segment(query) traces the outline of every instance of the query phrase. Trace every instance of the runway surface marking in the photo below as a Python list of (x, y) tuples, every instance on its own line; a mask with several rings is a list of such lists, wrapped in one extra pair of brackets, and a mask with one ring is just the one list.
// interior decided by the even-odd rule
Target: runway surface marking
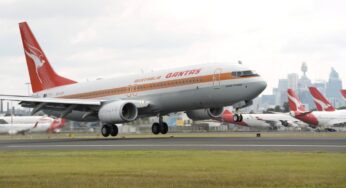
[(187, 150), (191, 149), (204, 150), (228, 150), (261, 151), (266, 151), (270, 150), (275, 151), (314, 151), (337, 152), (341, 152), (346, 153), (346, 138), (282, 138), (230, 138), (226, 137), (218, 138), (195, 138), (186, 137), (182, 138), (140, 138), (118, 139), (68, 139), (46, 140), (4, 140), (0, 141), (0, 150), (65, 150), (63, 149), (72, 150), (149, 150)]

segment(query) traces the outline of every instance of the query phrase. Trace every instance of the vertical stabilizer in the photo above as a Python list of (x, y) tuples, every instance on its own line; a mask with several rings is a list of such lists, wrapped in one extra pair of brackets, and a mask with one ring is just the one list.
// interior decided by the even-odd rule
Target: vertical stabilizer
[(309, 90), (311, 94), (313, 97), (314, 102), (318, 111), (335, 111), (335, 109), (331, 104), (319, 91), (316, 87), (309, 87)]
[(26, 22), (21, 22), (23, 23), (19, 23), (19, 26), (25, 55), (31, 83), (33, 93), (35, 93), (43, 90), (65, 85), (76, 83), (75, 81), (65, 78), (57, 74), (51, 66), (48, 60), (29, 27)]
[(304, 111), (306, 111), (305, 107), (301, 102), (294, 91), (292, 89), (288, 89), (288, 98), (290, 111), (306, 112)]

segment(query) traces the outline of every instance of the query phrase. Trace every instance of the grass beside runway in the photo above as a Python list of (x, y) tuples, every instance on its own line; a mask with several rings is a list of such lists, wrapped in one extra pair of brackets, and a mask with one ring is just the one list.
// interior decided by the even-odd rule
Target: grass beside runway
[(158, 151), (152, 150), (150, 151), (24, 151), (16, 151), (0, 152), (0, 187), (129, 187), (232, 187), (346, 187), (346, 153), (336, 153), (262, 152), (218, 151)]

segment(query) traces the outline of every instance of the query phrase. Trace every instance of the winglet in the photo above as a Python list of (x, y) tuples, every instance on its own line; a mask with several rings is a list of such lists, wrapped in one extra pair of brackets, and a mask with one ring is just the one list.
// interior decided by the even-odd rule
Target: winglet
[(51, 66), (47, 58), (36, 39), (27, 23), (23, 22), (19, 23), (19, 27), (21, 35), (25, 55), (33, 92), (35, 93), (43, 90), (55, 87), (76, 83), (75, 81), (63, 77), (57, 74)]
[(318, 111), (335, 111), (335, 109), (331, 104), (320, 92), (316, 87), (309, 87), (309, 90), (311, 94), (313, 97), (314, 102)]

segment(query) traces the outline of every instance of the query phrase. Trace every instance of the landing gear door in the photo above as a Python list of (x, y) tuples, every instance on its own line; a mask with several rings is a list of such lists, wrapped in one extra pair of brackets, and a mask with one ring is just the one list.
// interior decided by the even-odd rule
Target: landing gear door
[(218, 69), (215, 69), (213, 76), (213, 85), (214, 89), (220, 89), (221, 81), (221, 77), (222, 69), (220, 68), (216, 68)]

